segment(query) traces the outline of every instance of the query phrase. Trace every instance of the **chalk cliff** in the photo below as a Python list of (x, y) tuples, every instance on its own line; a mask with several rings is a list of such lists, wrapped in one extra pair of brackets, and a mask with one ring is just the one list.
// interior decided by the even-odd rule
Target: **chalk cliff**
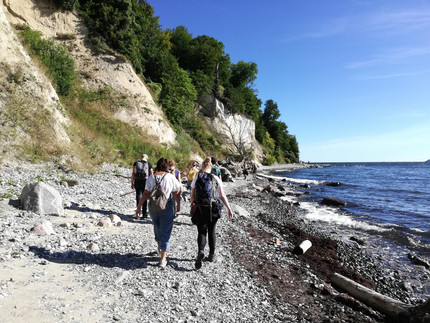
[(204, 116), (204, 121), (210, 128), (213, 132), (217, 134), (222, 141), (225, 148), (235, 154), (244, 154), (251, 151), (255, 159), (262, 160), (264, 153), (261, 146), (255, 137), (255, 122), (245, 115), (237, 114), (233, 115), (225, 107), (223, 103), (211, 95), (206, 96), (201, 98), (196, 105), (196, 109)]
[[(94, 55), (85, 43), (87, 31), (81, 19), (72, 12), (59, 12), (48, 0), (2, 0), (0, 4), (0, 63), (0, 109), (1, 125), (0, 138), (2, 145), (0, 152), (2, 156), (13, 157), (16, 147), (26, 142), (31, 142), (33, 137), (29, 128), (33, 131), (46, 132), (45, 137), (52, 141), (53, 150), (66, 147), (70, 142), (68, 126), (70, 122), (52, 85), (41, 69), (30, 57), (14, 32), (13, 25), (26, 25), (42, 34), (44, 38), (54, 39), (65, 44), (74, 59), (77, 73), (83, 77), (79, 80), (82, 85), (90, 90), (109, 88), (125, 100), (125, 104), (113, 107), (114, 117), (141, 129), (143, 133), (160, 143), (170, 146), (175, 143), (176, 135), (160, 106), (156, 104), (142, 79), (135, 73), (131, 65), (122, 58), (113, 54), (107, 55)], [(220, 102), (214, 99), (216, 109), (213, 118), (205, 117), (205, 121), (213, 130), (228, 149), (235, 153), (243, 149), (254, 152), (254, 157), (261, 158), (264, 153), (254, 137), (255, 125), (251, 120), (243, 116), (234, 116), (225, 112)], [(27, 115), (33, 115), (35, 119), (34, 123), (17, 122), (17, 109)], [(61, 40), (54, 38), (60, 34), (71, 34), (76, 35), (75, 39)], [(207, 110), (212, 108), (202, 101)], [(33, 109), (36, 113), (27, 113)]]

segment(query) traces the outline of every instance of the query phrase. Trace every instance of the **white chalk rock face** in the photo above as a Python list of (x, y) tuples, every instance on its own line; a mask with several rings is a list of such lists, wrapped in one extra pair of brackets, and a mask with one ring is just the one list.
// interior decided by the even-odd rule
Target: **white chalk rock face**
[(53, 215), (62, 216), (64, 215), (64, 211), (62, 203), (62, 198), (60, 194), (56, 189), (51, 186), (42, 182), (37, 182), (28, 184), (24, 187), (21, 193), (20, 199), (22, 208), (27, 211), (31, 211), (38, 214), (43, 215)]

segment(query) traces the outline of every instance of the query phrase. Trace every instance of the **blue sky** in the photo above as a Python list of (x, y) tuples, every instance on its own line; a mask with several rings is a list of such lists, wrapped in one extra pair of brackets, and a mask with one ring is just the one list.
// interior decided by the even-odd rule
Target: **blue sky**
[(350, 1), (318, 0), (269, 0), (265, 2), (250, 0), (245, 1), (173, 0), (149, 0), (164, 29), (184, 25), (193, 36), (208, 35), (223, 43), (234, 64), (240, 61), (255, 62), (259, 68), (255, 85), (259, 98), (264, 102), (271, 99), (277, 103), (282, 116), (280, 120), (287, 124), (289, 132), (297, 137), (301, 160), (315, 162), (380, 161), (422, 161), (430, 159), (430, 1), (407, 0)]

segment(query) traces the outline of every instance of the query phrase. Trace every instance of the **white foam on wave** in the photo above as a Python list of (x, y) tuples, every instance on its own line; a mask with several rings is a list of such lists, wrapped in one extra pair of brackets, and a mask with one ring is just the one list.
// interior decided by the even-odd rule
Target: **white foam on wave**
[(307, 211), (305, 215), (306, 218), (313, 221), (320, 221), (330, 223), (336, 226), (344, 226), (349, 228), (366, 230), (369, 231), (378, 231), (380, 232), (388, 230), (378, 226), (369, 224), (365, 222), (355, 220), (353, 217), (339, 213), (336, 208), (328, 207), (322, 207), (315, 203), (307, 202), (301, 202), (300, 205), (301, 208)]
[(317, 185), (321, 184), (321, 182), (316, 180), (304, 179), (297, 179), (293, 178), (283, 177), (284, 178), (288, 181), (300, 184), (312, 184)]
[(322, 182), (315, 180), (305, 179), (301, 179), (291, 178), (283, 176), (276, 176), (263, 174), (259, 174), (257, 175), (266, 178), (270, 178), (275, 180), (286, 181), (301, 184), (313, 184), (317, 185), (322, 183)]
[(428, 231), (417, 228), (410, 228), (411, 231), (414, 231), (420, 233), (424, 233)]

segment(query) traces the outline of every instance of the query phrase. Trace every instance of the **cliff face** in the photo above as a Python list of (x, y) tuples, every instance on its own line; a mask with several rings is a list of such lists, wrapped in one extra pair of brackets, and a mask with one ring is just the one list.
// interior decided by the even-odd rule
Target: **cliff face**
[(49, 80), (33, 63), (31, 59), (22, 46), (12, 29), (5, 12), (6, 8), (0, 4), (0, 127), (0, 140), (2, 144), (0, 150), (2, 155), (13, 155), (15, 147), (32, 141), (33, 130), (46, 138), (51, 138), (51, 146), (61, 146), (66, 145), (71, 141), (65, 130), (70, 120), (62, 113), (62, 107), (57, 94)]
[[(71, 34), (77, 37), (72, 40), (63, 40), (74, 59), (77, 73), (83, 77), (79, 80), (83, 87), (93, 91), (108, 87), (118, 96), (124, 99), (124, 103), (113, 108), (114, 115), (117, 119), (138, 127), (149, 137), (153, 138), (155, 142), (164, 143), (169, 146), (175, 143), (176, 134), (170, 126), (161, 108), (156, 104), (141, 78), (135, 73), (131, 65), (123, 59), (114, 55), (94, 55), (84, 43), (87, 31), (82, 21), (74, 13), (57, 11), (49, 0), (3, 0), (0, 4), (0, 63), (0, 107), (1, 127), (0, 138), (2, 142), (1, 155), (12, 157), (16, 147), (35, 139), (34, 132), (46, 134), (41, 139), (52, 140), (53, 150), (60, 150), (71, 142), (67, 133), (70, 122), (51, 83), (31, 59), (13, 31), (12, 25), (24, 24), (37, 31), (41, 32), (44, 38), (54, 39), (58, 34)], [(207, 118), (206, 122), (218, 133), (227, 147), (233, 152), (237, 152), (237, 143), (249, 150), (255, 150), (254, 157), (262, 157), (262, 150), (254, 138), (254, 123), (245, 117), (233, 116), (221, 113), (213, 119)], [(23, 118), (34, 117), (34, 123), (19, 122), (16, 111), (20, 111)]]
[[(77, 74), (85, 75), (82, 80), (84, 87), (93, 90), (108, 87), (121, 96), (127, 98), (127, 104), (116, 108), (115, 114), (118, 119), (141, 128), (143, 132), (163, 143), (172, 144), (175, 140), (175, 133), (167, 122), (160, 107), (156, 105), (144, 83), (134, 72), (130, 64), (113, 55), (102, 55), (94, 56), (84, 43), (86, 31), (82, 21), (72, 13), (68, 12), (64, 13), (56, 11), (49, 1), (15, 0), (11, 2), (6, 2), (8, 6), (2, 4), (2, 8), (11, 24), (19, 24), (26, 23), (31, 29), (39, 31), (47, 38), (52, 38), (59, 34), (76, 34), (76, 39), (68, 41), (67, 45), (75, 61)], [(0, 57), (4, 57), (6, 53), (1, 46), (0, 51)], [(8, 35), (12, 32), (9, 26)]]
[(265, 155), (261, 146), (255, 138), (255, 122), (246, 116), (238, 114), (233, 115), (224, 107), (223, 103), (212, 96), (208, 95), (199, 100), (199, 102), (196, 106), (197, 110), (203, 114), (205, 123), (209, 126), (211, 130), (219, 136), (223, 142), (223, 146), (233, 153), (244, 155), (251, 152), (256, 160), (262, 160)]

